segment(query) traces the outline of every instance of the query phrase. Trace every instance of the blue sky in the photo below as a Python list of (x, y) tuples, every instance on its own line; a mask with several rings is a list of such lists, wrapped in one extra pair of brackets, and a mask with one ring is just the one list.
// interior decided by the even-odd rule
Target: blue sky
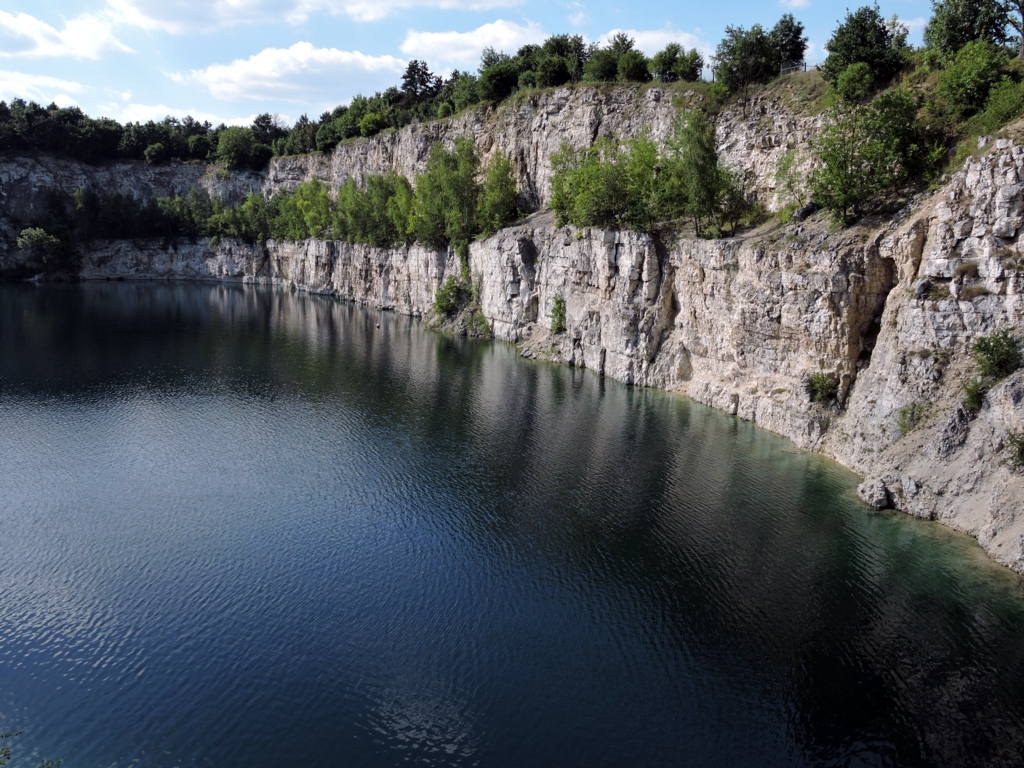
[[(805, 24), (811, 44), (809, 61), (822, 61), (824, 45), (848, 5), (820, 0), (787, 0), (671, 3), (599, 2), (584, 0), (3, 0), (0, 4), (0, 100), (18, 96), (46, 103), (77, 104), (91, 115), (125, 120), (142, 120), (189, 114), (215, 122), (244, 123), (260, 112), (277, 113), (288, 122), (307, 112), (312, 118), (359, 93), (371, 93), (397, 83), (408, 59), (425, 59), (436, 72), (476, 69), (481, 48), (488, 45), (512, 53), (522, 44), (542, 41), (547, 35), (567, 31), (597, 42), (618, 29), (631, 33), (649, 56), (672, 40), (710, 52), (721, 38), (726, 25), (772, 25), (787, 11)], [(879, 3), (884, 16), (898, 15), (911, 29), (911, 41), (918, 45), (931, 8), (929, 0), (889, 0)]]

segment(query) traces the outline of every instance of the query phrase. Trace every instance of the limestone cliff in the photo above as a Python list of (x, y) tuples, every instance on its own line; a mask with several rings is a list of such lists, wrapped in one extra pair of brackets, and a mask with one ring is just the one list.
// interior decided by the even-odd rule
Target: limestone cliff
[[(995, 387), (974, 418), (960, 408), (963, 382), (970, 373), (969, 347), (978, 337), (1003, 328), (1024, 328), (1024, 259), (1018, 237), (1024, 225), (1024, 148), (1005, 138), (891, 220), (836, 231), (822, 215), (799, 225), (769, 227), (735, 239), (661, 241), (644, 234), (557, 227), (550, 213), (541, 213), (471, 246), (469, 260), (483, 312), (498, 338), (522, 345), (523, 354), (589, 368), (620, 381), (675, 390), (789, 437), (802, 447), (825, 453), (866, 476), (864, 497), (974, 534), (994, 558), (1024, 573), (1024, 479), (1004, 465), (1006, 435), (1024, 430), (1024, 371)], [(583, 146), (601, 133), (665, 135), (676, 112), (653, 87), (637, 97), (631, 89), (563, 89), (492, 112), (482, 112), (343, 145), (330, 157), (277, 159), (262, 183), (265, 194), (315, 176), (332, 184), (393, 168), (410, 175), (421, 168), (432, 142), (472, 133), (485, 153), (500, 148), (513, 156), (525, 196), (543, 206), (550, 185), (548, 160), (563, 139)], [(206, 244), (101, 243), (84, 256), (84, 279), (217, 279), (283, 285), (415, 315), (429, 314), (437, 288), (461, 267), (453, 254), (416, 245), (394, 250), (320, 241), (252, 246), (224, 240), (211, 251)], [(789, 116), (778, 102), (767, 99), (719, 116), (719, 137), (728, 163), (748, 171), (769, 203), (775, 164), (791, 144), (797, 146), (818, 128), (817, 119)], [(811, 403), (806, 378), (818, 371), (840, 383), (837, 400), (829, 405)], [(550, 333), (550, 312), (557, 294), (566, 302), (567, 332)]]

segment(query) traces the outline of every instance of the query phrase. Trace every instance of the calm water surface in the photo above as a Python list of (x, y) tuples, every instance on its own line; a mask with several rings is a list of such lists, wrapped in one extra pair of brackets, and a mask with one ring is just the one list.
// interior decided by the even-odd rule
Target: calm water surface
[(0, 730), (25, 729), (11, 744), (16, 768), (62, 756), (67, 768), (233, 766), (771, 766), (1022, 765), (1024, 746), (1024, 588), (1018, 578), (987, 561), (972, 540), (903, 516), (872, 514), (854, 500), (855, 476), (768, 433), (675, 396), (621, 386), (586, 372), (520, 361), (510, 346), (441, 338), (414, 321), (318, 298), (239, 286), (103, 284), (65, 287), (0, 286)]

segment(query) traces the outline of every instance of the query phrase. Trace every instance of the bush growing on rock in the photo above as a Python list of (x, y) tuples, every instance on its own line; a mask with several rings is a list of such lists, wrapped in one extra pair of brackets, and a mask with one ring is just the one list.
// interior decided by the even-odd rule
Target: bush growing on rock
[(806, 389), (813, 403), (821, 403), (829, 400), (834, 397), (838, 389), (838, 383), (834, 378), (823, 372), (817, 372), (809, 375), (806, 381)]
[(566, 330), (566, 306), (564, 298), (561, 293), (557, 293), (553, 299), (552, 307), (550, 315), (551, 325), (551, 332), (555, 334), (561, 333)]
[(991, 335), (977, 339), (971, 349), (977, 370), (980, 376), (998, 381), (1013, 373), (1022, 366), (1021, 341), (1014, 334), (1012, 330), (1004, 329)]
[(48, 233), (44, 229), (37, 227), (31, 227), (23, 230), (17, 238), (17, 247), (24, 252), (28, 253), (36, 262), (45, 263), (58, 255), (61, 247), (60, 239)]
[(854, 12), (848, 12), (845, 20), (836, 28), (826, 46), (829, 54), (821, 68), (822, 75), (827, 82), (834, 85), (840, 76), (850, 65), (861, 62), (867, 65), (875, 82), (881, 85), (887, 84), (905, 64), (909, 50), (907, 43), (908, 30), (894, 18), (888, 21), (884, 19), (877, 6), (863, 6)]
[(478, 219), (482, 234), (489, 236), (505, 226), (515, 221), (519, 216), (519, 209), (517, 199), (517, 188), (512, 166), (508, 156), (500, 152), (496, 152), (488, 168), (486, 178), (480, 195)]
[(1001, 78), (1001, 70), (1007, 59), (1005, 51), (986, 41), (976, 41), (967, 44), (958, 52), (950, 65), (941, 75), (937, 86), (938, 92), (956, 111), (963, 115), (971, 114), (983, 108), (993, 87)]

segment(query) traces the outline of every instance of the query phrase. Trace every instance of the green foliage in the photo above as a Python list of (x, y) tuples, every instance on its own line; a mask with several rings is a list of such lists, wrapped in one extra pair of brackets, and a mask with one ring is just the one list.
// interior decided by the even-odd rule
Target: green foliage
[(872, 73), (868, 65), (862, 62), (858, 62), (847, 67), (838, 78), (834, 87), (834, 93), (837, 98), (849, 104), (858, 104), (868, 99), (871, 95), (873, 83)]
[(1022, 366), (1021, 340), (1013, 334), (1012, 330), (1004, 329), (991, 335), (977, 339), (973, 345), (971, 350), (979, 376), (993, 379), (997, 381), (1009, 375)]
[(986, 41), (975, 41), (967, 44), (956, 54), (952, 62), (940, 77), (937, 89), (939, 94), (958, 112), (964, 115), (973, 113), (983, 108), (987, 100), (991, 89), (1001, 78), (1001, 70), (1007, 59), (1005, 51)]
[(17, 247), (31, 256), (33, 260), (42, 263), (46, 263), (59, 254), (62, 244), (60, 239), (48, 233), (40, 227), (30, 227), (23, 230), (17, 238)]
[(977, 279), (979, 276), (979, 271), (977, 261), (970, 260), (962, 263), (957, 266), (954, 271), (954, 276), (966, 279)]
[(482, 70), (477, 85), (477, 89), (481, 100), (497, 103), (510, 96), (519, 83), (520, 70), (512, 60), (503, 60), (496, 63)]
[(775, 186), (776, 192), (785, 205), (795, 208), (803, 204), (806, 197), (806, 181), (799, 169), (799, 158), (798, 153), (794, 148), (786, 152), (780, 159), (777, 166), (775, 176)]
[(479, 189), (476, 179), (479, 166), (479, 159), (471, 139), (456, 139), (454, 150), (449, 151), (440, 142), (433, 145), (424, 173), (417, 177), (415, 202), (411, 219), (411, 230), (418, 240), (436, 247), (450, 244), (464, 249), (477, 231), (477, 213)]
[(382, 115), (375, 112), (368, 112), (362, 118), (359, 123), (360, 136), (369, 137), (379, 132), (387, 126), (387, 122)]
[(962, 403), (965, 410), (970, 414), (975, 414), (981, 409), (985, 398), (992, 385), (992, 380), (984, 378), (976, 378), (964, 385), (964, 397)]
[(791, 14), (784, 14), (769, 33), (769, 40), (780, 63), (802, 61), (805, 55), (808, 41), (804, 34), (804, 27), (802, 23), (796, 21)]
[(922, 144), (916, 124), (916, 105), (908, 92), (902, 89), (892, 89), (880, 95), (868, 105), (839, 104), (831, 110), (827, 123), (811, 145), (819, 164), (810, 178), (815, 199), (838, 219), (848, 221), (851, 212), (880, 192), (894, 188), (908, 180), (921, 166)]
[(1016, 472), (1024, 471), (1024, 433), (1012, 431), (1007, 434), (1003, 447), (1007, 452), (1007, 457), (1006, 462), (1011, 469)]
[(225, 128), (220, 134), (217, 147), (217, 159), (231, 169), (245, 168), (249, 164), (255, 150), (256, 144), (251, 129), (238, 127)]
[(478, 219), (481, 232), (488, 236), (519, 218), (516, 183), (511, 162), (505, 153), (496, 152), (488, 168), (486, 178), (479, 199)]
[(435, 296), (434, 307), (435, 313), (440, 316), (449, 317), (455, 314), (465, 301), (465, 292), (461, 282), (454, 275), (450, 275), (438, 290)]
[(689, 82), (699, 80), (704, 63), (703, 56), (695, 48), (687, 52), (677, 43), (671, 42), (650, 60), (649, 65), (650, 73), (659, 81), (665, 83), (675, 82), (680, 80)]
[(540, 87), (556, 87), (572, 81), (572, 74), (568, 60), (559, 55), (550, 55), (539, 62), (536, 74), (536, 84)]
[(578, 226), (624, 227), (646, 231), (650, 226), (658, 206), (655, 173), (657, 158), (656, 146), (645, 136), (632, 140), (623, 147), (609, 137), (602, 137), (586, 150), (575, 150), (565, 143), (553, 157), (552, 206), (560, 223), (570, 222)]
[(617, 65), (617, 79), (621, 82), (646, 82), (652, 79), (648, 66), (648, 60), (642, 53), (636, 50), (629, 50), (619, 57)]
[(452, 93), (452, 100), (454, 111), (458, 112), (479, 102), (480, 98), (478, 91), (478, 81), (476, 77), (470, 74), (461, 74), (456, 81)]
[(721, 224), (718, 213), (724, 193), (728, 191), (730, 178), (723, 170), (718, 159), (714, 125), (704, 113), (694, 110), (687, 115), (686, 119), (677, 124), (676, 129), (668, 144), (673, 153), (663, 183), (667, 187), (664, 197), (683, 207), (683, 211), (693, 217), (697, 234), (704, 232), (713, 236), (720, 234)]
[(550, 314), (551, 326), (551, 332), (555, 334), (561, 333), (566, 330), (566, 306), (564, 298), (561, 293), (557, 293), (553, 298), (552, 307)]
[(925, 29), (924, 36), (925, 44), (937, 53), (941, 60), (948, 60), (969, 43), (980, 41), (1002, 46), (1007, 41), (1006, 30), (1006, 13), (999, 0), (933, 0), (933, 15)]
[(291, 195), (278, 195), (275, 200), (275, 209), (272, 213), (271, 234), (276, 240), (297, 241), (324, 236), (331, 224), (332, 216), (332, 205), (327, 186), (318, 180), (301, 183)]
[(748, 30), (742, 27), (726, 26), (725, 36), (716, 49), (715, 60), (715, 79), (726, 86), (730, 92), (745, 92), (752, 84), (768, 82), (778, 75), (780, 62), (779, 54), (768, 35), (759, 24), (755, 24)]
[(351, 176), (339, 190), (332, 226), (334, 238), (381, 247), (388, 247), (402, 244), (408, 240), (409, 224), (414, 196), (413, 188), (406, 178), (392, 171), (385, 175), (367, 177), (365, 188), (359, 189)]
[(838, 389), (838, 383), (834, 378), (822, 372), (816, 372), (808, 376), (806, 383), (806, 390), (813, 403), (820, 403), (828, 401), (834, 397)]
[(864, 6), (853, 12), (848, 11), (845, 20), (839, 25), (826, 45), (829, 54), (821, 68), (822, 75), (827, 82), (834, 85), (842, 73), (852, 64), (863, 62), (869, 67), (874, 83), (887, 84), (906, 63), (909, 50), (906, 40), (908, 30), (894, 18), (888, 21), (884, 20), (877, 6)]
[(975, 136), (991, 133), (1024, 113), (1024, 83), (1016, 83), (1004, 78), (995, 84), (991, 89), (983, 112), (971, 118), (965, 125), (965, 131), (968, 136)]
[(921, 403), (915, 402), (904, 406), (899, 409), (897, 417), (897, 425), (901, 435), (905, 435), (914, 429), (925, 420), (927, 413), (927, 407)]

